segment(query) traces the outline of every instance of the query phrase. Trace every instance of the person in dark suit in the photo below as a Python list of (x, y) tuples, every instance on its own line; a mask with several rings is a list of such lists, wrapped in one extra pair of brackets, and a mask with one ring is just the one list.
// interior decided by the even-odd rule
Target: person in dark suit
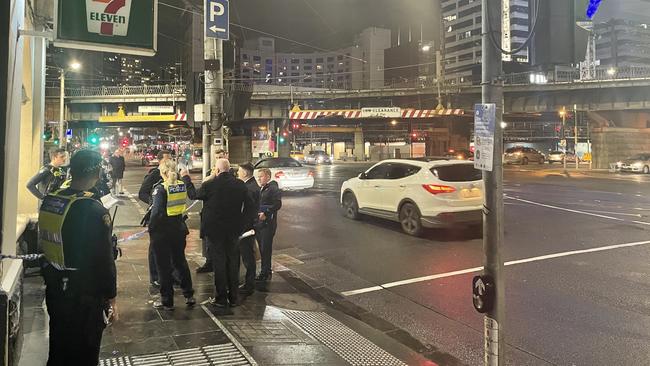
[(122, 195), (123, 193), (122, 181), (125, 169), (125, 160), (123, 156), (121, 150), (115, 150), (114, 155), (109, 158), (109, 162), (112, 168), (113, 192), (114, 196), (118, 194)]
[(259, 244), (261, 253), (261, 270), (256, 279), (258, 281), (270, 281), (272, 274), (271, 263), (273, 239), (277, 229), (277, 224), (278, 212), (282, 206), (282, 201), (281, 192), (277, 183), (271, 180), (271, 170), (264, 168), (259, 170), (258, 175), (258, 179), (261, 185), (260, 204), (256, 229), (257, 240)]
[(204, 234), (208, 242), (210, 255), (214, 269), (215, 291), (215, 297), (210, 299), (210, 303), (218, 307), (234, 307), (238, 305), (239, 264), (240, 259), (239, 255), (238, 238), (242, 233), (247, 221), (254, 217), (256, 211), (245, 183), (237, 179), (230, 172), (230, 165), (227, 159), (218, 159), (215, 165), (214, 178), (205, 181), (198, 190), (196, 190), (186, 169), (181, 172), (182, 178), (187, 187), (188, 198), (202, 200), (204, 203), (202, 220), (204, 221)]
[[(240, 239), (239, 245), (242, 261), (246, 270), (245, 279), (244, 283), (240, 288), (240, 293), (246, 295), (250, 295), (254, 292), (255, 286), (256, 265), (255, 252), (256, 239), (254, 235)], [(238, 178), (246, 184), (255, 209), (255, 213), (259, 212), (260, 188), (254, 176), (254, 166), (250, 163), (246, 163), (239, 166), (238, 173)], [(246, 232), (254, 229), (257, 219), (256, 215), (250, 218), (246, 223), (244, 230)]]

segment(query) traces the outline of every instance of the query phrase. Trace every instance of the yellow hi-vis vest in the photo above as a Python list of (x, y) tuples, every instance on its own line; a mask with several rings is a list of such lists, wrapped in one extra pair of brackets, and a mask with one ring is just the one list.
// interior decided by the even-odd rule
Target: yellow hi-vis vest
[(58, 190), (45, 197), (41, 206), (39, 214), (38, 226), (39, 230), (39, 243), (44, 253), (45, 257), (52, 266), (58, 270), (76, 270), (66, 265), (64, 255), (64, 245), (62, 235), (62, 231), (65, 218), (70, 208), (75, 201), (86, 199), (92, 199), (92, 193), (88, 192), (82, 192), (69, 195), (65, 195), (59, 194), (62, 190)]
[(175, 184), (168, 184), (167, 182), (163, 182), (163, 186), (167, 193), (167, 205), (166, 210), (168, 216), (176, 216), (181, 215), (186, 211), (187, 192), (185, 184), (181, 181), (177, 180)]

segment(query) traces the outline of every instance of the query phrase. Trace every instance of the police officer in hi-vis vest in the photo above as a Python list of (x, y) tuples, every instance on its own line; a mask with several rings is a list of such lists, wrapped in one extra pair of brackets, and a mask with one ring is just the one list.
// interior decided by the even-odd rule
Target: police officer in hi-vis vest
[(106, 208), (89, 192), (99, 179), (102, 157), (96, 152), (82, 149), (71, 158), (70, 165), (72, 180), (69, 187), (52, 192), (44, 198), (39, 215), (39, 241), (46, 259), (42, 272), (45, 279), (47, 310), (50, 318), (49, 329), (49, 357), (47, 365), (98, 365), (102, 331), (118, 315), (115, 307), (116, 287), (116, 271), (111, 240), (111, 218)]
[(180, 284), (187, 306), (193, 306), (196, 302), (193, 296), (194, 292), (189, 268), (185, 257), (186, 237), (189, 233), (185, 220), (184, 214), (186, 209), (187, 191), (185, 184), (178, 177), (176, 164), (173, 160), (169, 159), (163, 161), (159, 166), (162, 182), (154, 187), (152, 197), (152, 203), (150, 220), (148, 225), (160, 283), (160, 299), (154, 302), (155, 309), (174, 310), (174, 295), (172, 271), (176, 270), (180, 278)]

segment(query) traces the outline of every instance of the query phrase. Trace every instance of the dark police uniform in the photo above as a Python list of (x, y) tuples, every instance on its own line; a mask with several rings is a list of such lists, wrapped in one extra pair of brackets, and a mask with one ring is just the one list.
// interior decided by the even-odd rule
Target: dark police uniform
[[(139, 190), (138, 197), (140, 200), (148, 205), (152, 205), (152, 192), (155, 185), (159, 184), (162, 180), (159, 168), (156, 167), (149, 170), (143, 181), (143, 182)], [(159, 281), (159, 277), (157, 272), (155, 258), (153, 251), (152, 244), (153, 240), (150, 235), (150, 243), (148, 251), (148, 259), (150, 282), (152, 284)]]
[[(246, 270), (244, 286), (243, 287), (243, 291), (247, 293), (252, 293), (255, 287), (256, 264), (255, 251), (256, 240), (255, 236), (250, 236), (240, 240), (240, 250), (242, 261)], [(248, 219), (244, 228), (244, 231), (253, 230), (257, 220), (257, 212), (259, 211), (260, 191), (260, 187), (254, 177), (250, 177), (245, 183), (249, 193), (255, 211), (252, 216)]]
[(41, 168), (37, 174), (28, 181), (27, 187), (30, 192), (39, 199), (44, 199), (46, 195), (59, 189), (65, 180), (66, 180), (67, 172), (63, 167), (57, 167), (47, 164)]
[(256, 236), (260, 247), (261, 261), (261, 268), (258, 280), (267, 280), (271, 278), (272, 274), (271, 265), (273, 240), (277, 229), (278, 213), (282, 206), (282, 194), (276, 181), (271, 181), (261, 188), (260, 197), (260, 211), (265, 214), (267, 220), (258, 222), (256, 226)]
[(99, 355), (102, 333), (106, 325), (105, 318), (109, 300), (116, 297), (116, 271), (112, 249), (111, 236), (111, 219), (107, 210), (94, 198), (92, 193), (66, 188), (46, 196), (41, 207), (39, 217), (39, 241), (47, 261), (44, 265), (43, 272), (46, 285), (46, 301), (48, 313), (50, 317), (50, 334), (48, 366), (61, 365), (98, 365)]
[(193, 297), (192, 281), (185, 255), (186, 237), (189, 233), (183, 218), (187, 200), (187, 190), (185, 184), (180, 180), (171, 185), (166, 182), (157, 185), (153, 188), (151, 215), (148, 227), (151, 240), (151, 245), (155, 258), (160, 284), (161, 301), (164, 306), (172, 307), (174, 302), (173, 293), (173, 270), (177, 271), (180, 278), (180, 286), (186, 299)]

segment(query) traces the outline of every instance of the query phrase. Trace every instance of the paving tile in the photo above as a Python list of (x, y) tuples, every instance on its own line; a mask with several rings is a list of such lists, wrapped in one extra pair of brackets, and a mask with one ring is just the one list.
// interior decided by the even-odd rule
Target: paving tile
[(173, 336), (174, 341), (177, 345), (179, 349), (183, 349), (192, 348), (210, 345), (223, 344), (229, 343), (230, 341), (226, 335), (220, 330), (216, 331), (200, 332), (188, 334), (178, 335)]
[(350, 365), (326, 347), (321, 345), (276, 345), (256, 345), (246, 348), (253, 358), (261, 365), (317, 365), (321, 366), (328, 365)]

